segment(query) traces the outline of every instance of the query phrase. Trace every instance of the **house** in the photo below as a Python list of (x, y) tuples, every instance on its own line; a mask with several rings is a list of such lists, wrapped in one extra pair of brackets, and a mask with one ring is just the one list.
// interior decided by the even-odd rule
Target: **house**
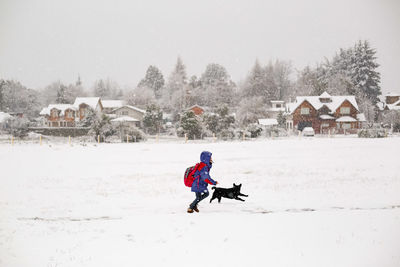
[(282, 100), (272, 100), (271, 103), (271, 108), (270, 108), (267, 110), (270, 118), (278, 119), (278, 114), (281, 113), (283, 114), (285, 111), (285, 102)]
[(386, 111), (395, 110), (400, 111), (400, 94), (396, 93), (389, 93), (381, 97), (381, 102), (378, 102), (377, 105), (380, 111)]
[(136, 126), (141, 127), (142, 125), (143, 119), (146, 112), (146, 111), (130, 105), (124, 105), (121, 107), (117, 108), (112, 111), (113, 114), (116, 114), (117, 119), (118, 118), (122, 117), (126, 117), (126, 116), (134, 119), (137, 120), (135, 123)]
[(203, 108), (196, 104), (189, 108), (187, 109), (193, 111), (196, 116), (200, 116), (205, 113), (203, 112), (205, 111), (204, 108)]
[(74, 127), (75, 125), (75, 119), (77, 111), (77, 110), (73, 105), (69, 104), (51, 104), (47, 107), (42, 109), (40, 113), (40, 115), (45, 117), (46, 118), (45, 125), (49, 127)]
[(106, 114), (112, 114), (112, 111), (123, 106), (124, 104), (122, 100), (103, 100), (101, 101), (103, 108), (103, 113)]
[(45, 118), (45, 126), (52, 127), (75, 127), (77, 122), (83, 120), (88, 113), (89, 108), (94, 110), (95, 112), (100, 113), (103, 109), (101, 99), (97, 97), (78, 97), (73, 104), (51, 104), (41, 110), (40, 115)]
[(77, 111), (76, 118), (82, 121), (88, 113), (89, 108), (93, 109), (96, 113), (101, 113), (103, 110), (103, 106), (100, 97), (77, 97), (74, 102), (73, 106)]
[(296, 129), (302, 131), (304, 127), (312, 127), (316, 133), (325, 133), (332, 132), (336, 133), (355, 132), (362, 127), (362, 124), (365, 120), (365, 116), (360, 112), (356, 101), (355, 96), (332, 96), (325, 92), (319, 96), (300, 96), (296, 97), (296, 102), (287, 104), (287, 113), (290, 115), (287, 119)]

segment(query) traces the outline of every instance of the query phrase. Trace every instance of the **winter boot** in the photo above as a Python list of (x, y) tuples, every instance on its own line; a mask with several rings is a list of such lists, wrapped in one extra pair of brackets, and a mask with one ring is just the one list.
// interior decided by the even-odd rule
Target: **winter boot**
[(193, 209), (194, 211), (199, 212), (199, 210), (197, 206), (197, 204)]
[(187, 210), (187, 213), (193, 213), (193, 209), (190, 208), (190, 206)]

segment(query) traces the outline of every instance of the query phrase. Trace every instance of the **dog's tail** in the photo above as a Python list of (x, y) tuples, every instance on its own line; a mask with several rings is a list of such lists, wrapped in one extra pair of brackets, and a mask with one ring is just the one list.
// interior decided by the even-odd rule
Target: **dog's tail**
[(213, 190), (217, 187), (213, 186), (212, 189)]

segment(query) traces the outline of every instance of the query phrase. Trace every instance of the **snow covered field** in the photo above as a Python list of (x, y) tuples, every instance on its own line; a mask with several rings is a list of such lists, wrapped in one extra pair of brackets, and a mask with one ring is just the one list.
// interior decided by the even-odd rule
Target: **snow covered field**
[[(372, 139), (342, 138), (323, 138), (210, 143), (158, 143), (82, 145), (42, 145), (34, 144), (0, 145), (0, 267), (40, 266), (47, 267), (76, 266), (319, 266), (364, 267), (373, 266), (400, 267), (400, 138)], [(195, 197), (183, 183), (183, 171), (197, 161), (202, 150), (212, 151), (215, 163), (210, 175), (224, 187), (231, 187), (233, 182), (243, 184), (242, 192), (249, 195), (245, 202), (223, 199), (221, 203), (209, 203), (209, 198), (200, 204), (200, 214), (186, 214), (186, 208)]]

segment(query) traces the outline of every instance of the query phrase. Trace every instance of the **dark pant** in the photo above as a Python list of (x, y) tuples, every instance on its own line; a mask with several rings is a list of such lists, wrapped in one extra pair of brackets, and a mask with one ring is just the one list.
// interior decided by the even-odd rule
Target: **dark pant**
[(194, 193), (196, 194), (196, 199), (190, 204), (190, 208), (192, 209), (197, 206), (198, 203), (209, 196), (209, 192), (207, 191), (205, 192), (198, 192)]

